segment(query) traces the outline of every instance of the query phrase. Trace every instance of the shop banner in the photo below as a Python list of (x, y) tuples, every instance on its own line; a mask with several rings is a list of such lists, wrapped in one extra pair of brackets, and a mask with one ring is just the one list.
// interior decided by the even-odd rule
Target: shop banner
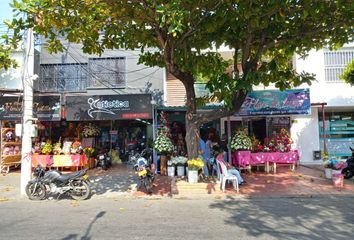
[(265, 115), (277, 115), (310, 114), (310, 96), (309, 89), (292, 89), (290, 90), (281, 91), (279, 90), (270, 90), (254, 91), (249, 93), (241, 107), (240, 111), (235, 115), (240, 116)]
[[(61, 112), (60, 96), (33, 96), (33, 118), (37, 118), (41, 121), (60, 121), (61, 117)], [(22, 102), (22, 96), (18, 97), (12, 97), (4, 96), (0, 98), (0, 120), (21, 120), (23, 111)]]
[(66, 118), (68, 121), (91, 120), (106, 120), (129, 119), (151, 119), (152, 115), (151, 94), (133, 94), (129, 95), (109, 95), (87, 96), (66, 96)]

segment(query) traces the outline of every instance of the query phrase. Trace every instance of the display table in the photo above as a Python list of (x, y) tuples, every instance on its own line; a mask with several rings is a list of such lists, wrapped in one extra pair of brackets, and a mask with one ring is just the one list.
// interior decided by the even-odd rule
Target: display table
[(252, 153), (249, 151), (237, 151), (232, 154), (232, 163), (238, 167), (245, 168), (248, 166), (264, 166), (266, 172), (269, 172), (269, 164), (272, 164), (274, 173), (276, 173), (277, 164), (287, 165), (291, 165), (291, 169), (294, 170), (296, 162), (299, 160), (299, 155), (297, 150), (286, 152), (262, 152)]
[(36, 167), (38, 165), (45, 167), (49, 165), (53, 167), (82, 167), (86, 165), (87, 163), (87, 159), (85, 155), (80, 155), (76, 154), (78, 155), (32, 155), (32, 167)]

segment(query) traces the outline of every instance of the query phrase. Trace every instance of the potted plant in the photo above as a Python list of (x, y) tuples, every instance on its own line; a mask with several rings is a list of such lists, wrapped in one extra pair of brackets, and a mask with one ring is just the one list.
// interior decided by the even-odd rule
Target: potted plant
[(173, 150), (173, 145), (169, 137), (168, 137), (163, 129), (161, 129), (158, 133), (157, 137), (154, 142), (153, 144), (153, 148), (157, 151), (158, 154), (160, 154), (160, 167), (161, 175), (167, 175), (167, 154), (171, 153)]
[(197, 183), (198, 181), (198, 171), (204, 167), (204, 163), (202, 159), (200, 158), (194, 158), (196, 159), (191, 159), (187, 161), (188, 169), (188, 182), (191, 183)]
[(58, 142), (55, 143), (53, 149), (53, 154), (56, 155), (60, 155), (62, 151), (61, 144), (61, 138), (59, 138)]

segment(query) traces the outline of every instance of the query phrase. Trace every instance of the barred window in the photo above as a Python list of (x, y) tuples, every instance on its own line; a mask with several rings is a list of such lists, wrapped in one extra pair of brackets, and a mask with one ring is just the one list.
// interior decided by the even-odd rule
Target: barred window
[(326, 82), (343, 82), (340, 78), (340, 76), (343, 72), (345, 68), (346, 64), (347, 64), (353, 60), (354, 56), (354, 50), (340, 50), (336, 51), (326, 51), (324, 52), (325, 74), (325, 78)]
[(126, 61), (125, 57), (112, 57), (108, 58), (90, 58), (88, 61), (89, 76), (89, 80), (88, 87), (109, 88), (124, 88), (126, 83), (125, 68)]
[(36, 90), (42, 92), (71, 92), (84, 91), (86, 90), (87, 72), (87, 63), (75, 63), (71, 64), (40, 64), (40, 77), (37, 86), (35, 86)]

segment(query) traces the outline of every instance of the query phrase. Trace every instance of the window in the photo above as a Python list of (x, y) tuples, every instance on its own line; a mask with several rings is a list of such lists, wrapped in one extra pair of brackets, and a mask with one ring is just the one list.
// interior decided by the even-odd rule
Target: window
[(71, 92), (84, 91), (86, 90), (87, 72), (87, 64), (83, 63), (84, 64), (78, 63), (72, 64), (40, 64), (40, 77), (37, 85), (35, 90), (42, 92)]
[(123, 57), (112, 57), (108, 58), (90, 58), (88, 62), (89, 76), (89, 80), (88, 87), (97, 88), (124, 88), (126, 83), (125, 69), (126, 59)]
[(354, 57), (354, 50), (340, 50), (338, 51), (326, 51), (324, 52), (325, 72), (325, 78), (326, 82), (343, 82), (340, 78), (340, 76), (343, 72), (346, 65), (350, 62), (351, 62)]

